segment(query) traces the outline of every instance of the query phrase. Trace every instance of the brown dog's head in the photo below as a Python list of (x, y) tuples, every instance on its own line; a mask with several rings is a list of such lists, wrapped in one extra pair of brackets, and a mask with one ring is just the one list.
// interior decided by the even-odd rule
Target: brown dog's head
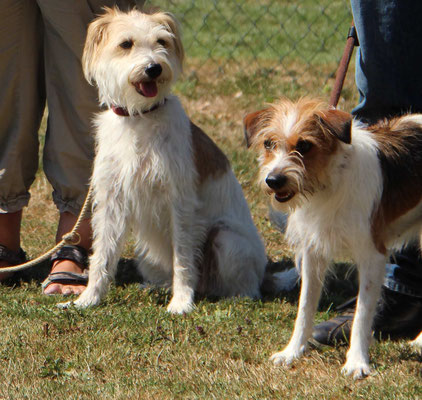
[(304, 198), (329, 184), (330, 165), (341, 144), (351, 144), (351, 126), (352, 116), (345, 112), (329, 108), (322, 102), (304, 98), (295, 103), (288, 100), (282, 100), (262, 110), (247, 115), (244, 120), (244, 129), (247, 146), (257, 149), (259, 153), (260, 173), (259, 178), (261, 186), (266, 193), (272, 196), (273, 206), (277, 209), (286, 211), (286, 206), (293, 209)]

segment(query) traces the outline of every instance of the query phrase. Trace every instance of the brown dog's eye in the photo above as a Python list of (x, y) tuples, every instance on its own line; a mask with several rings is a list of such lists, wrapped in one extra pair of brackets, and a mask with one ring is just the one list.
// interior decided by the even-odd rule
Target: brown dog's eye
[(164, 47), (166, 47), (167, 43), (164, 39), (159, 39), (158, 38), (157, 43)]
[(303, 155), (310, 151), (313, 145), (310, 141), (304, 140), (299, 140), (296, 145), (295, 150), (302, 155)]
[(275, 146), (274, 142), (272, 140), (268, 139), (264, 141), (264, 145), (265, 149), (270, 150), (274, 148)]
[(123, 42), (119, 45), (119, 46), (124, 49), (130, 49), (132, 48), (134, 43), (133, 42), (132, 40), (127, 40)]

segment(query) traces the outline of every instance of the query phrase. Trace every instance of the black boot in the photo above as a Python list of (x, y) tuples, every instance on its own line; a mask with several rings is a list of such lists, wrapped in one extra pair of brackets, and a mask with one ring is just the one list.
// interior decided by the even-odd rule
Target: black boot
[[(414, 338), (422, 329), (422, 299), (392, 291), (384, 287), (382, 289), (382, 297), (378, 304), (373, 326), (374, 332), (376, 338), (386, 337), (399, 338)], [(353, 298), (336, 309), (344, 312), (340, 315), (315, 326), (312, 336), (313, 341), (317, 344), (332, 345), (349, 341), (352, 324), (356, 306), (356, 298)]]

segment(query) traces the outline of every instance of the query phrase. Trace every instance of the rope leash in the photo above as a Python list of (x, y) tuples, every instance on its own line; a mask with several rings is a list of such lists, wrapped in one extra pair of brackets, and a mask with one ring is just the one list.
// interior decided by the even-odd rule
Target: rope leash
[(42, 255), (36, 258), (25, 263), (13, 266), (0, 268), (0, 273), (5, 272), (15, 272), (30, 268), (50, 258), (50, 257), (64, 246), (68, 244), (71, 245), (78, 245), (81, 239), (79, 233), (77, 232), (83, 220), (87, 215), (89, 206), (91, 202), (92, 195), (93, 189), (91, 183), (81, 211), (75, 224), (71, 231), (62, 236), (62, 240), (54, 247)]

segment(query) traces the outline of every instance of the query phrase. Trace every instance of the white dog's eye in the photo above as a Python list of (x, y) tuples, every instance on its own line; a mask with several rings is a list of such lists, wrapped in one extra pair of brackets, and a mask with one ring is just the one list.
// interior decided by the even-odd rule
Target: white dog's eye
[(275, 148), (275, 143), (270, 139), (268, 139), (264, 141), (264, 145), (265, 149), (270, 150)]
[(163, 39), (158, 39), (157, 42), (159, 44), (164, 47), (165, 47), (167, 46), (167, 42)]
[(132, 48), (134, 43), (133, 42), (132, 40), (127, 40), (123, 42), (119, 45), (119, 46), (124, 49), (130, 49)]

